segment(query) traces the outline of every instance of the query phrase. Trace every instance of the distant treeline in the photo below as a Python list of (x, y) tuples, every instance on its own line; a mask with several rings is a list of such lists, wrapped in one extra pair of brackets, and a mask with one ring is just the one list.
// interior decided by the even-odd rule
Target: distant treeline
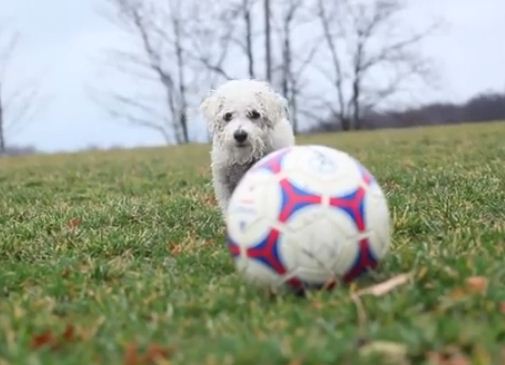
[(5, 151), (0, 151), (0, 157), (3, 155), (8, 156), (12, 156), (25, 155), (34, 154), (38, 152), (34, 147), (28, 146), (8, 146), (3, 150)]
[[(472, 98), (464, 103), (433, 103), (418, 107), (411, 108), (401, 111), (393, 110), (389, 110), (378, 112), (369, 112), (363, 116), (363, 121), (362, 125), (363, 129), (393, 128), (426, 125), (451, 124), (469, 122), (480, 122), (498, 120), (505, 120), (505, 93), (482, 93)], [(311, 132), (318, 132), (338, 130), (340, 124), (329, 118), (328, 121), (312, 129)]]

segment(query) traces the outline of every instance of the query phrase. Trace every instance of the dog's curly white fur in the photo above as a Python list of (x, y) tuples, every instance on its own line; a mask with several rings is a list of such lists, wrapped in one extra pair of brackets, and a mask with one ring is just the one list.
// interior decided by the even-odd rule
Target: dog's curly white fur
[(209, 129), (212, 136), (211, 164), (215, 194), (221, 210), (225, 213), (231, 196), (238, 183), (247, 170), (256, 162), (269, 153), (294, 144), (295, 140), (292, 127), (288, 119), (287, 104), (284, 98), (273, 90), (268, 83), (256, 80), (246, 80), (229, 80), (210, 94), (202, 103), (201, 109), (208, 123)]

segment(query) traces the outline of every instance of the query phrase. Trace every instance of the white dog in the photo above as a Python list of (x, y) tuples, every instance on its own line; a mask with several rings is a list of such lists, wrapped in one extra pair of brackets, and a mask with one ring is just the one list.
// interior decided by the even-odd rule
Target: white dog
[(235, 188), (246, 171), (256, 162), (270, 152), (293, 145), (295, 141), (293, 131), (287, 115), (287, 104), (284, 98), (273, 91), (271, 87), (265, 82), (254, 80), (233, 80), (225, 83), (207, 97), (202, 104), (201, 108), (207, 121), (212, 138), (212, 149), (211, 153), (213, 182), (216, 197), (222, 210), (225, 214), (231, 196)]

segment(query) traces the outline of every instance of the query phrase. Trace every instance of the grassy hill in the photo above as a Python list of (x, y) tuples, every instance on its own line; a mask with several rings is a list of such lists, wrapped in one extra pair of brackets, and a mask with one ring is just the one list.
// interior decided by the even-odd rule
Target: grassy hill
[[(302, 137), (299, 143), (318, 143), (336, 147), (354, 154), (373, 172), (388, 195), (394, 226), (392, 250), (377, 272), (349, 286), (341, 286), (330, 292), (313, 292), (304, 299), (288, 295), (273, 297), (245, 285), (237, 276), (224, 244), (224, 231), (210, 183), (208, 146), (199, 146), (0, 159), (0, 364), (362, 364), (385, 363), (373, 357), (381, 354), (401, 364), (447, 364), (450, 357), (469, 360), (458, 364), (505, 364), (505, 123), (485, 124)], [(361, 298), (365, 317), (359, 320), (351, 292), (405, 272), (414, 272), (413, 281), (383, 296)], [(364, 356), (372, 347), (379, 348), (372, 357)]]

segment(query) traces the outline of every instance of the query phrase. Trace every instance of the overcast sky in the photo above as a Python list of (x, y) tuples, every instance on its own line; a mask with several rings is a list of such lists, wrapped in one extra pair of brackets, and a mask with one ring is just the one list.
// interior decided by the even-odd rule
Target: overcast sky
[[(77, 150), (91, 145), (103, 147), (118, 146), (149, 146), (163, 144), (162, 139), (151, 131), (126, 126), (110, 119), (89, 97), (89, 85), (109, 87), (100, 81), (118, 82), (105, 78), (107, 70), (103, 65), (105, 51), (126, 40), (115, 27), (106, 22), (97, 11), (101, 0), (1, 0), (0, 19), (4, 29), (16, 29), (22, 36), (16, 58), (9, 70), (10, 83), (27, 83), (37, 81), (44, 96), (44, 104), (35, 119), (8, 135), (10, 144), (31, 145), (43, 151)], [(443, 100), (456, 101), (464, 100), (481, 91), (505, 90), (505, 0), (414, 0), (411, 13), (412, 23), (427, 24), (435, 18), (444, 18), (448, 24), (427, 42), (422, 45), (424, 54), (434, 59), (441, 77), (439, 89), (421, 97), (423, 101)]]

